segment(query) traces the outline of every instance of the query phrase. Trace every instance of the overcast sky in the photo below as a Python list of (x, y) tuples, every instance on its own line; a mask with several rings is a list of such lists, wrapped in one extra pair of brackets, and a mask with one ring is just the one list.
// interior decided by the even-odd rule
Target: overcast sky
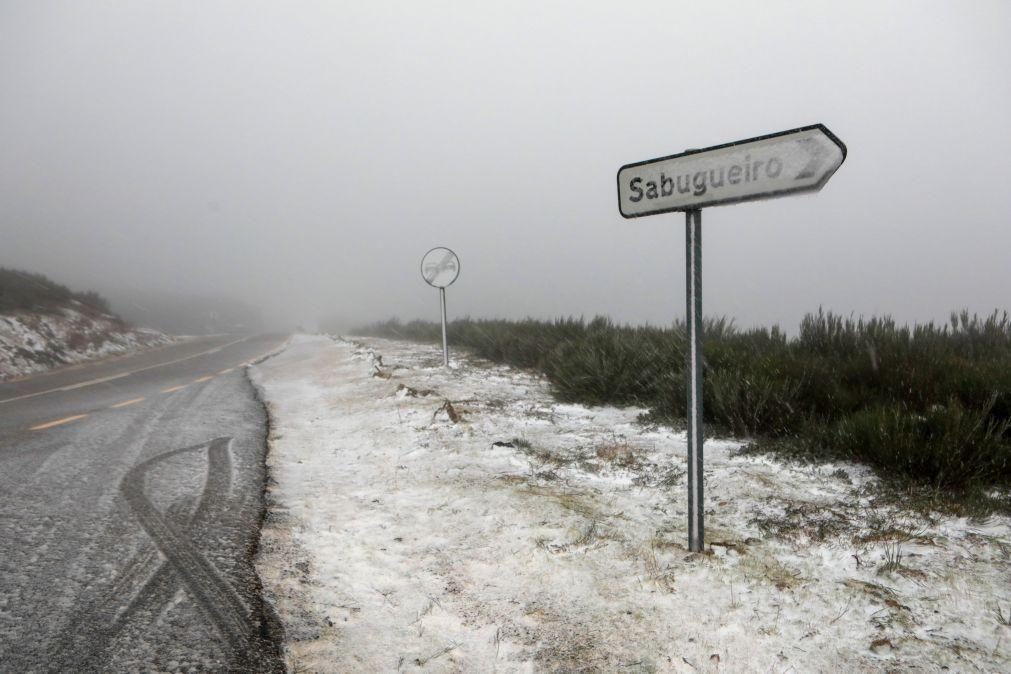
[(0, 0), (0, 265), (24, 268), (113, 295), (139, 291), (220, 292), (256, 302), (279, 321), (310, 323), (326, 312), (363, 320), (392, 316), (437, 318), (438, 296), (419, 278), (419, 258), (434, 245), (452, 246), (462, 259), (462, 274), (449, 293), (450, 314), (504, 317), (607, 314), (622, 321), (664, 323), (684, 314), (684, 216), (676, 213), (624, 221), (618, 213), (614, 174), (622, 164), (821, 122), (846, 143), (849, 157), (824, 189), (816, 194), (706, 209), (703, 213), (704, 309), (746, 325), (777, 323), (791, 327), (817, 306), (858, 315), (889, 313), (904, 321), (942, 318), (959, 307), (987, 313), (1011, 303), (1011, 2), (544, 2), (169, 2)]

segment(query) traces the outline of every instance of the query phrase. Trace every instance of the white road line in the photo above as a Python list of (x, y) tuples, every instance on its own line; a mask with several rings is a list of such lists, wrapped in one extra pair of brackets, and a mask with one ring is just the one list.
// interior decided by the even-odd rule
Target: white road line
[(141, 372), (181, 362), (202, 356), (218, 352), (230, 346), (251, 339), (247, 336), (205, 351), (176, 359), (136, 369), (110, 376), (64, 387), (60, 387), (6, 399), (0, 400), (0, 404), (33, 398), (52, 393), (72, 390), (110, 381)]
[(140, 402), (146, 399), (144, 397), (136, 397), (138, 398), (131, 399), (114, 404), (110, 406), (110, 409), (116, 409), (126, 407)]
[[(64, 392), (97, 384), (115, 380), (126, 377), (129, 373), (120, 374), (96, 379), (56, 389), (53, 390), (57, 391)], [(0, 401), (1, 402), (7, 402), (6, 401)]]

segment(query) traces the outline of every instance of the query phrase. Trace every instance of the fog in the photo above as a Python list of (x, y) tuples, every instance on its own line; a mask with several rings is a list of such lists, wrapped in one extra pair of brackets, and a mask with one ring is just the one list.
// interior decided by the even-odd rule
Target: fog
[(459, 281), (447, 291), (450, 315), (515, 317), (607, 314), (620, 321), (664, 323), (684, 315), (684, 215), (675, 213), (624, 221), (618, 212), (614, 175), (622, 164), (821, 122), (848, 145), (848, 158), (821, 193), (706, 209), (702, 215), (705, 314), (732, 316), (739, 325), (796, 323), (819, 305), (849, 315), (891, 314), (904, 322), (944, 319), (953, 308), (984, 312), (1009, 306), (1011, 242), (1011, 5), (1003, 2), (637, 3), (47, 2), (0, 2), (0, 264), (44, 273), (63, 283), (98, 290), (121, 304), (147, 295), (226, 296), (257, 306), (274, 327), (313, 326), (324, 315), (338, 315), (353, 323), (394, 316), (437, 318), (439, 296), (420, 277), (419, 260), (431, 246), (449, 246), (463, 261)]

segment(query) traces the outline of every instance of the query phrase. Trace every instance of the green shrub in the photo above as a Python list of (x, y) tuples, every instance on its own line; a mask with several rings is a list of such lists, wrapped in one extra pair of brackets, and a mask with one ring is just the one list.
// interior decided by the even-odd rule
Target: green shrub
[(611, 403), (622, 405), (637, 404), (648, 404), (656, 372), (655, 360), (652, 349), (642, 341), (633, 339), (621, 340), (613, 339), (605, 326), (595, 326), (581, 339), (561, 342), (551, 350), (551, 357), (545, 360), (543, 370), (563, 399), (594, 404)]
[(43, 275), (5, 268), (0, 268), (0, 311), (26, 310), (31, 311), (51, 311), (72, 301), (77, 301), (89, 308), (104, 313), (110, 313), (110, 308), (106, 299), (94, 291), (75, 292), (66, 287), (51, 280)]
[(884, 473), (895, 475), (939, 489), (965, 488), (983, 481), (1007, 482), (1011, 476), (1011, 446), (1002, 438), (1011, 424), (1009, 420), (998, 421), (991, 418), (989, 408), (968, 410), (955, 400), (946, 405), (937, 405), (923, 413), (912, 412), (899, 403), (859, 411), (837, 422), (825, 438), (831, 449), (839, 455), (872, 465)]
[(784, 377), (774, 364), (758, 361), (754, 367), (720, 369), (711, 373), (705, 381), (706, 394), (703, 403), (708, 406), (711, 417), (739, 436), (751, 436), (757, 434), (783, 435), (792, 432), (798, 424), (803, 407), (799, 398), (803, 385), (802, 380)]

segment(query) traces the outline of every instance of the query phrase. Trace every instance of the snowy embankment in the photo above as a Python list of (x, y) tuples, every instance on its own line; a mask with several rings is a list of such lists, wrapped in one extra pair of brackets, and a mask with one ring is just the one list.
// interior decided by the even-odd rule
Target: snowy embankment
[(97, 312), (72, 299), (67, 306), (44, 312), (17, 311), (0, 315), (0, 380), (15, 378), (65, 365), (168, 343), (172, 339), (163, 333), (154, 330), (131, 328), (114, 316)]
[(870, 474), (855, 465), (795, 465), (736, 453), (736, 442), (713, 440), (706, 443), (707, 552), (693, 555), (686, 550), (684, 434), (636, 424), (637, 411), (554, 403), (544, 383), (528, 374), (462, 357), (446, 372), (435, 347), (372, 339), (356, 343), (301, 336), (282, 354), (251, 369), (271, 415), (268, 506), (257, 569), (285, 627), (287, 653), (292, 671), (361, 672), (398, 671), (750, 671), (1009, 670), (1011, 660), (1011, 550), (1011, 524), (1006, 517), (981, 522), (917, 516), (875, 503)]

